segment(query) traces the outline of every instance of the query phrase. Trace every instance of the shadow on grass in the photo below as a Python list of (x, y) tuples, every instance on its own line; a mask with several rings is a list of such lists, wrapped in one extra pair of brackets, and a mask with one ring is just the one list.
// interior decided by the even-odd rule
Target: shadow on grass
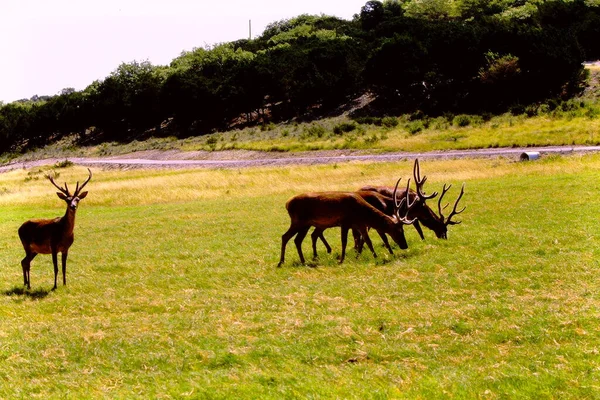
[(28, 290), (23, 287), (15, 287), (5, 291), (2, 293), (6, 296), (24, 296), (29, 298), (39, 300), (37, 299), (42, 299), (46, 297), (50, 294), (51, 290), (45, 289)]

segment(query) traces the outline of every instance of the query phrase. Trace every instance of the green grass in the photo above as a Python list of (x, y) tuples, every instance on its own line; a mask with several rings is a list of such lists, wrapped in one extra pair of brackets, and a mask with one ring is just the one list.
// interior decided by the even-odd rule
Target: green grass
[[(335, 253), (328, 256), (322, 247), (316, 267), (301, 266), (292, 242), (288, 246), (285, 265), (278, 269), (280, 238), (290, 223), (283, 204), (292, 194), (312, 190), (351, 190), (368, 183), (387, 184), (411, 173), (411, 163), (377, 164), (350, 163), (342, 165), (243, 170), (187, 171), (94, 171), (87, 198), (81, 202), (77, 217), (76, 238), (68, 259), (67, 284), (52, 292), (53, 276), (50, 256), (39, 255), (32, 263), (32, 291), (23, 291), (20, 263), (23, 254), (16, 231), (27, 218), (61, 216), (65, 209), (47, 181), (27, 178), (27, 170), (0, 174), (0, 387), (0, 398), (571, 398), (600, 398), (600, 327), (598, 216), (600, 212), (600, 156), (550, 157), (523, 164), (501, 159), (424, 162), (420, 166), (428, 178), (427, 189), (440, 190), (443, 182), (466, 183), (464, 223), (450, 228), (448, 241), (437, 240), (429, 230), (421, 242), (413, 228), (407, 228), (408, 252), (395, 248), (396, 257), (387, 255), (378, 237), (372, 235), (379, 257), (375, 261), (367, 250), (356, 260), (352, 249), (344, 264), (338, 266), (339, 228), (325, 231)], [(61, 168), (60, 182), (86, 178), (85, 168)], [(304, 243), (305, 255), (310, 255), (308, 238)]]

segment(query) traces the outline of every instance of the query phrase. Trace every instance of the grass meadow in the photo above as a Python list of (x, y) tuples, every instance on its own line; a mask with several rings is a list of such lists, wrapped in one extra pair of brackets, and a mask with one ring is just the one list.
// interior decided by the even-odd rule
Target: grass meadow
[[(288, 245), (285, 265), (277, 269), (281, 236), (290, 224), (284, 205), (289, 196), (305, 191), (353, 190), (365, 184), (393, 184), (398, 177), (411, 177), (411, 161), (389, 164), (369, 163), (231, 170), (94, 170), (87, 198), (80, 203), (67, 270), (67, 284), (52, 292), (53, 272), (50, 255), (39, 255), (32, 263), (30, 291), (24, 290), (20, 261), (24, 255), (16, 230), (28, 218), (54, 217), (64, 214), (64, 205), (40, 170), (17, 170), (0, 176), (0, 398), (178, 398), (259, 398), (263, 399), (328, 398), (384, 399), (391, 398), (549, 398), (600, 399), (600, 155), (543, 158), (539, 161), (522, 163), (506, 159), (423, 161), (420, 170), (429, 177), (425, 190), (440, 190), (444, 182), (456, 184), (448, 194), (452, 201), (463, 181), (466, 185), (464, 223), (450, 228), (448, 241), (438, 240), (430, 230), (422, 242), (412, 227), (406, 228), (409, 249), (388, 256), (376, 234), (371, 235), (379, 256), (376, 260), (367, 250), (357, 259), (352, 248), (342, 266), (335, 260), (340, 253), (339, 228), (325, 231), (334, 251), (329, 256), (321, 245), (319, 259), (307, 267), (300, 265), (292, 240)], [(83, 167), (60, 168), (57, 182), (83, 180), (88, 174)], [(311, 253), (308, 237), (303, 246), (308, 260)]]

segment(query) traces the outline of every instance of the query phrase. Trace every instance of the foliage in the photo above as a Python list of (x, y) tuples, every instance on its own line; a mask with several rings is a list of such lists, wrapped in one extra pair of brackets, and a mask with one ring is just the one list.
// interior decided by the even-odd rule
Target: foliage
[(376, 99), (370, 105), (375, 117), (420, 111), (429, 115), (493, 113), (499, 114), (509, 110), (526, 109), (554, 98), (568, 99), (579, 92), (584, 78), (582, 60), (600, 57), (600, 7), (593, 0), (524, 0), (388, 0), (383, 2), (368, 0), (351, 21), (324, 15), (303, 15), (269, 24), (261, 36), (184, 52), (167, 66), (155, 66), (147, 61), (123, 63), (104, 79), (91, 83), (83, 92), (67, 88), (55, 96), (36, 96), (0, 106), (0, 152), (35, 149), (76, 133), (84, 144), (106, 141), (126, 141), (172, 135), (183, 137), (202, 135), (235, 127), (252, 126), (291, 120), (314, 120), (342, 109), (352, 100), (367, 92)]
[(356, 124), (352, 123), (345, 122), (337, 125), (333, 128), (333, 132), (336, 134), (340, 134), (350, 132), (356, 129)]
[(417, 120), (415, 121), (411, 121), (406, 125), (406, 129), (409, 134), (413, 135), (420, 132), (424, 129), (425, 129), (425, 126), (422, 120)]
[(455, 116), (452, 121), (453, 125), (454, 125), (458, 127), (463, 127), (468, 126), (471, 122), (470, 117), (467, 115), (461, 114)]

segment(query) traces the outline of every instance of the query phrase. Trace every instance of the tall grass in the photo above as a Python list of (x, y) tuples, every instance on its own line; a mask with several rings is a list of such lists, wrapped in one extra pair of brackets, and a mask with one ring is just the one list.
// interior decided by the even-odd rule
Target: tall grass
[[(466, 183), (464, 223), (451, 227), (448, 241), (437, 240), (429, 230), (421, 242), (413, 228), (407, 228), (408, 252), (395, 249), (396, 257), (387, 255), (377, 237), (378, 260), (366, 252), (339, 265), (339, 228), (325, 231), (335, 253), (328, 256), (321, 247), (319, 260), (313, 268), (299, 265), (294, 247), (289, 245), (286, 264), (277, 270), (281, 235), (290, 223), (283, 204), (290, 195), (311, 190), (351, 190), (368, 183), (389, 184), (412, 173), (410, 161), (390, 164), (351, 163), (342, 165), (243, 170), (141, 171), (94, 171), (87, 198), (80, 203), (67, 272), (68, 285), (51, 292), (53, 277), (50, 256), (39, 255), (32, 263), (32, 291), (23, 291), (20, 263), (23, 253), (15, 230), (28, 218), (57, 216), (65, 212), (49, 183), (20, 170), (0, 175), (0, 378), (0, 398), (557, 398), (598, 398), (600, 332), (598, 326), (600, 299), (598, 227), (600, 176), (600, 156), (568, 157), (549, 157), (535, 162), (517, 163), (502, 159), (424, 162), (420, 167), (429, 177), (426, 190), (439, 190), (443, 182)], [(87, 177), (85, 168), (61, 168), (58, 181), (72, 182)]]

